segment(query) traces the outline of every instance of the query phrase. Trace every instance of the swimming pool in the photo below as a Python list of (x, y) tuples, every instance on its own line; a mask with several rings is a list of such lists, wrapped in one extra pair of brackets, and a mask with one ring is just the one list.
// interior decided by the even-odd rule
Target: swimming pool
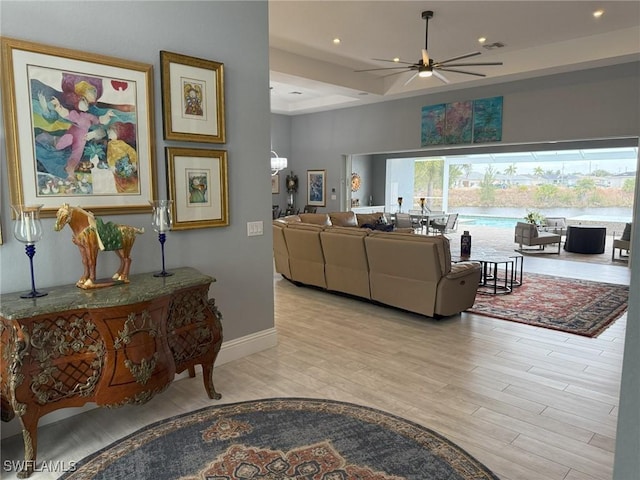
[(500, 228), (514, 228), (518, 221), (524, 221), (524, 218), (512, 217), (503, 217), (484, 215), (473, 215), (459, 214), (459, 225), (469, 225), (488, 226)]

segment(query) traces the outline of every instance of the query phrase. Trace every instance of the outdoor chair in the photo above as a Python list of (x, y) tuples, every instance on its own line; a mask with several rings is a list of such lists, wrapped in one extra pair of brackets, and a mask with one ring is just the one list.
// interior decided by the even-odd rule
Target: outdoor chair
[(407, 213), (396, 213), (395, 216), (395, 227), (398, 228), (413, 228), (413, 225), (411, 219), (411, 215)]
[(458, 212), (453, 214), (447, 214), (445, 222), (439, 222), (435, 220), (431, 223), (431, 227), (433, 231), (442, 234), (453, 232), (457, 231)]
[[(522, 252), (534, 250), (544, 250), (546, 245), (554, 244), (558, 244), (557, 252), (548, 252), (560, 254), (561, 241), (562, 239), (561, 233), (556, 234), (551, 232), (539, 231), (536, 225), (524, 222), (517, 222), (515, 229), (515, 234), (514, 239), (515, 243), (519, 244), (519, 248), (517, 251)], [(523, 246), (533, 246), (538, 247), (535, 249), (524, 249)]]
[[(631, 228), (631, 223), (627, 223), (623, 232), (620, 238), (616, 238), (616, 232), (613, 233), (613, 238), (612, 261), (616, 259), (616, 249), (620, 250), (619, 251), (619, 256), (618, 260), (626, 260), (629, 255), (630, 244)], [(621, 253), (625, 250), (625, 254)]]
[(541, 230), (553, 233), (562, 235), (566, 230), (567, 225), (565, 217), (545, 217), (541, 226)]

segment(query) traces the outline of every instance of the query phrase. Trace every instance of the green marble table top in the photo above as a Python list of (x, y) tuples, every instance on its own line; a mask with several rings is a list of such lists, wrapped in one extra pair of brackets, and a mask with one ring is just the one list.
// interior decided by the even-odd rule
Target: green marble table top
[(0, 316), (10, 320), (25, 318), (47, 313), (86, 308), (100, 308), (132, 304), (153, 299), (183, 288), (215, 282), (215, 278), (203, 274), (194, 268), (184, 267), (169, 270), (175, 275), (167, 277), (154, 277), (152, 273), (135, 274), (130, 276), (130, 283), (89, 290), (78, 288), (75, 284), (37, 289), (48, 292), (47, 296), (31, 299), (19, 298), (24, 291), (0, 295)]

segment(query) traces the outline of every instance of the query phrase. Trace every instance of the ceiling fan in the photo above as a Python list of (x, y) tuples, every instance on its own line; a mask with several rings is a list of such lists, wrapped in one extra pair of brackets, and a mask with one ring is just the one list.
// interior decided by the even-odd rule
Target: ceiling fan
[(404, 70), (402, 71), (393, 73), (387, 76), (403, 73), (410, 71), (416, 72), (405, 82), (405, 86), (417, 76), (422, 77), (427, 77), (434, 76), (446, 84), (451, 82), (440, 72), (452, 72), (483, 77), (487, 76), (485, 74), (463, 70), (460, 70), (456, 67), (479, 66), (494, 66), (503, 65), (502, 62), (457, 63), (450, 63), (476, 56), (482, 53), (478, 51), (469, 53), (441, 61), (435, 61), (429, 57), (428, 50), (428, 29), (429, 21), (434, 15), (433, 11), (422, 11), (422, 18), (426, 21), (425, 36), (425, 46), (422, 50), (422, 58), (416, 63), (405, 62), (397, 60), (375, 59), (372, 60), (379, 61), (398, 63), (404, 64), (404, 66), (354, 70), (357, 72), (364, 72), (386, 70)]

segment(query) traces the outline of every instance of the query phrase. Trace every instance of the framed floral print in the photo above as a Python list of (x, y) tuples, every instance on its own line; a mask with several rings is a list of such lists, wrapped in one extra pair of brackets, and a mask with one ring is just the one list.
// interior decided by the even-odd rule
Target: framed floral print
[(229, 226), (228, 198), (227, 152), (223, 150), (166, 147), (169, 198), (174, 201), (173, 218), (173, 230), (181, 230), (212, 227)]
[(224, 64), (217, 62), (164, 51), (160, 51), (161, 69), (164, 136), (166, 140), (176, 140), (209, 143), (225, 143), (224, 73)]
[(307, 205), (316, 206), (325, 206), (326, 202), (326, 182), (325, 180), (326, 170), (307, 170)]
[(7, 147), (10, 194), (12, 204), (43, 204), (42, 216), (54, 216), (62, 203), (79, 204), (97, 214), (143, 213), (152, 211), (149, 201), (155, 197), (155, 183), (153, 96), (153, 65), (2, 37), (0, 41), (2, 56), (2, 88)]

